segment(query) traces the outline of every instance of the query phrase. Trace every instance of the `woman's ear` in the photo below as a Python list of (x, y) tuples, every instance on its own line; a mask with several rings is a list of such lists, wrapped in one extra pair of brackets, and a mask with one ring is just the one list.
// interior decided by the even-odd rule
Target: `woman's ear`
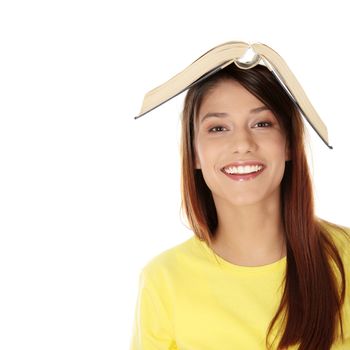
[(200, 160), (199, 162), (198, 156), (196, 150), (195, 151), (195, 160), (194, 158), (195, 169), (201, 169)]
[(291, 155), (289, 143), (287, 143), (285, 149), (285, 161), (290, 161), (291, 159)]
[(193, 142), (192, 147), (193, 147), (194, 155), (194, 165), (195, 169), (201, 169), (200, 161), (199, 160), (198, 153), (197, 151), (195, 142)]

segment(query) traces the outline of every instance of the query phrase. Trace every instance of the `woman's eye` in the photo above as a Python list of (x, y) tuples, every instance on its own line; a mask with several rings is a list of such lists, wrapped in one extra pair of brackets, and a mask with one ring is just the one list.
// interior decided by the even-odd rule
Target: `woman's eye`
[(213, 127), (209, 129), (209, 132), (215, 132), (213, 133), (217, 132), (221, 132), (226, 130), (226, 128), (222, 126), (215, 126), (217, 127)]
[(261, 128), (268, 127), (272, 126), (272, 122), (266, 121), (262, 121), (264, 122), (259, 122), (254, 125), (256, 127)]

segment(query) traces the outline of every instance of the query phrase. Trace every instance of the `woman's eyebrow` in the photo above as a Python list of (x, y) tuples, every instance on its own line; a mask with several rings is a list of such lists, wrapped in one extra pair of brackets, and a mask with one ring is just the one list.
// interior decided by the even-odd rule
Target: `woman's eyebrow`
[(206, 114), (201, 118), (201, 123), (206, 119), (212, 117), (216, 117), (221, 118), (226, 117), (230, 114), (222, 112), (221, 113), (215, 112), (217, 113), (210, 112)]
[[(229, 116), (229, 114), (224, 112), (210, 112), (206, 114), (201, 118), (201, 123), (206, 119), (212, 117), (222, 118), (225, 117)], [(254, 108), (249, 111), (249, 113), (253, 114), (261, 112), (262, 111), (269, 110), (271, 109), (266, 106), (259, 106), (261, 107)]]
[(269, 110), (271, 109), (266, 106), (259, 106), (261, 107), (254, 108), (250, 110), (250, 113), (258, 113), (262, 111)]

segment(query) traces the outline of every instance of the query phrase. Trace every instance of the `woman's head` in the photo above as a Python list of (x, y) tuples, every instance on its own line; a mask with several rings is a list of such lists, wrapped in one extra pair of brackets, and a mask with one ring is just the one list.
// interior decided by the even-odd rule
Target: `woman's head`
[[(210, 243), (218, 224), (216, 208), (228, 202), (232, 205), (248, 205), (271, 198), (282, 197), (281, 209), (284, 200), (292, 195), (288, 189), (291, 185), (291, 175), (293, 171), (304, 172), (307, 166), (303, 143), (303, 123), (296, 107), (274, 76), (266, 67), (259, 65), (251, 69), (243, 70), (232, 64), (214, 75), (192, 87), (186, 95), (182, 123), (182, 185), (183, 207), (191, 227), (198, 236)], [(228, 173), (243, 172), (257, 172), (250, 175), (233, 175)], [(214, 116), (210, 113), (227, 113), (226, 115)], [(237, 168), (240, 164), (249, 168)], [(250, 180), (253, 176), (255, 181)]]

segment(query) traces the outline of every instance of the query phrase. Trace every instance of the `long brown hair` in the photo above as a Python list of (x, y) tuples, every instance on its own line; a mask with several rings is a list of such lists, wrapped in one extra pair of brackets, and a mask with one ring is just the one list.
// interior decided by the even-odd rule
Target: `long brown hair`
[[(245, 71), (231, 64), (219, 72), (195, 85), (188, 90), (185, 100), (182, 118), (181, 160), (182, 164), (181, 182), (182, 207), (192, 231), (210, 246), (218, 225), (217, 213), (211, 192), (204, 180), (201, 170), (195, 168), (194, 137), (196, 116), (204, 96), (221, 81), (227, 79), (235, 80), (272, 110), (285, 131), (290, 150), (290, 161), (287, 161), (284, 176), (281, 183), (281, 215), (284, 226), (287, 249), (287, 265), (282, 298), (278, 309), (270, 324), (266, 337), (266, 345), (269, 349), (271, 345), (268, 339), (279, 318), (283, 318), (283, 326), (282, 335), (277, 348), (282, 349), (299, 343), (299, 350), (329, 350), (340, 334), (343, 340), (343, 326), (341, 311), (344, 302), (346, 286), (344, 268), (340, 255), (321, 220), (315, 217), (312, 187), (304, 146), (304, 125), (299, 110), (269, 70), (261, 64)], [(340, 275), (339, 286), (334, 270), (333, 272), (331, 259), (335, 264)]]

